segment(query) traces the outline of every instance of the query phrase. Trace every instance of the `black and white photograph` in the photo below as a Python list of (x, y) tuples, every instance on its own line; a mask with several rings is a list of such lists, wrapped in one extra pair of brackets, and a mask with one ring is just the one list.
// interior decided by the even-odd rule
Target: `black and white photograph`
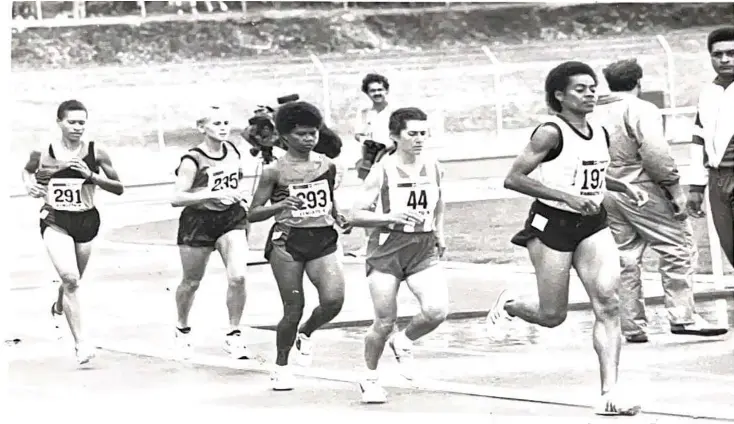
[(3, 216), (8, 276), (2, 296), (6, 398), (0, 421), (11, 423), (162, 422), (199, 423), (213, 420), (428, 421), (601, 423), (617, 420), (642, 424), (734, 422), (734, 159), (734, 3), (540, 1), (512, 2), (170, 1), (35, 1), (5, 1), (8, 57), (5, 122), (7, 205)]

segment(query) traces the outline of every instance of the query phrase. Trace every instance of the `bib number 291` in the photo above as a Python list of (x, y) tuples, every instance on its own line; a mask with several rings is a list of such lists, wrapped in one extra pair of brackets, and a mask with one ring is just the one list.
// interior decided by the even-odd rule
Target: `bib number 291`
[(58, 188), (53, 190), (54, 200), (57, 204), (63, 203), (70, 204), (81, 204), (81, 189), (60, 189)]

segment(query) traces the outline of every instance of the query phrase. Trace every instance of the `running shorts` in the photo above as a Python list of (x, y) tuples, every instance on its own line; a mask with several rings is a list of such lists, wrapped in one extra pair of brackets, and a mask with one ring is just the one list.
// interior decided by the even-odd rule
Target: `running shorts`
[(100, 215), (96, 208), (81, 212), (59, 211), (44, 205), (41, 210), (40, 231), (42, 238), (45, 231), (50, 225), (59, 228), (64, 231), (73, 239), (75, 243), (88, 243), (95, 239), (98, 234), (100, 226)]
[(437, 264), (439, 260), (438, 251), (438, 240), (434, 232), (418, 233), (408, 233), (383, 229), (377, 229), (370, 234), (367, 246), (367, 255), (365, 263), (367, 276), (376, 271), (391, 275), (402, 281), (417, 273)]
[(266, 258), (269, 262), (275, 253), (282, 260), (290, 262), (307, 262), (327, 256), (337, 251), (337, 247), (339, 235), (333, 226), (323, 227), (312, 227), (308, 228), (288, 227), (277, 223), (272, 226), (267, 239), (264, 254)]
[(527, 243), (536, 237), (546, 246), (554, 250), (562, 252), (574, 252), (581, 242), (592, 235), (608, 227), (607, 220), (607, 213), (602, 205), (599, 214), (586, 216), (573, 212), (563, 210), (549, 206), (536, 200), (531, 206), (524, 228), (511, 239), (512, 244), (527, 248)]
[(193, 247), (205, 247), (214, 248), (218, 239), (230, 231), (247, 229), (247, 211), (240, 203), (236, 203), (229, 208), (222, 211), (218, 211), (185, 207), (180, 215), (179, 222), (177, 240), (177, 244)]

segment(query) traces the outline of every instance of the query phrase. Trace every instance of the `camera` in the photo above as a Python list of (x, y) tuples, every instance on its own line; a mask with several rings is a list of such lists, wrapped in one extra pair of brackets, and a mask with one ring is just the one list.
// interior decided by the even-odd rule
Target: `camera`
[(368, 139), (363, 141), (362, 146), (362, 157), (357, 166), (358, 178), (364, 180), (369, 173), (373, 165), (381, 160), (386, 154), (391, 154), (395, 149), (389, 149), (382, 143), (377, 142), (373, 140)]
[[(271, 163), (275, 159), (273, 155), (273, 146), (285, 149), (275, 128), (273, 119), (277, 109), (266, 105), (258, 105), (258, 107), (254, 112), (253, 116), (248, 119), (249, 126), (242, 131), (242, 137), (251, 145), (250, 154), (255, 157), (260, 154), (265, 164)], [(276, 98), (278, 106), (291, 102), (299, 100), (300, 96), (296, 93)]]

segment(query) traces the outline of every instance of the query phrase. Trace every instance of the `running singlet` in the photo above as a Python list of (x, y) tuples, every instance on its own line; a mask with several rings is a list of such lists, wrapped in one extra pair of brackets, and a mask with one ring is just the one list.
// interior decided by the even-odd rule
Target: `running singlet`
[[(608, 136), (606, 130), (601, 126), (589, 122), (590, 136), (585, 136), (560, 117), (554, 115), (541, 125), (553, 125), (559, 129), (561, 138), (559, 147), (560, 151), (557, 156), (540, 164), (536, 170), (538, 180), (548, 187), (577, 196), (591, 198), (597, 205), (601, 205), (606, 191), (606, 171), (610, 161), (608, 149)], [(576, 212), (563, 202), (541, 199), (537, 200), (541, 202), (555, 208)]]
[[(68, 160), (57, 159), (57, 155), (51, 143), (47, 149), (41, 152), (38, 169), (35, 174), (37, 183), (47, 186), (47, 195), (45, 199), (45, 206), (57, 211), (74, 212), (81, 212), (90, 210), (94, 208), (94, 201), (95, 185), (87, 180), (81, 173), (70, 168), (70, 164)], [(94, 141), (83, 142), (75, 156), (81, 158), (93, 173), (97, 173), (99, 169), (95, 156)]]
[(396, 156), (387, 156), (380, 162), (383, 175), (383, 179), (379, 197), (379, 202), (382, 206), (383, 213), (407, 211), (416, 211), (425, 219), (422, 225), (402, 225), (392, 224), (388, 225), (389, 230), (411, 233), (423, 233), (435, 231), (435, 213), (440, 194), (440, 183), (441, 177), (437, 161), (420, 158), (418, 164), (420, 170), (417, 175), (411, 175), (399, 166)]
[[(198, 147), (190, 149), (186, 154), (182, 156), (181, 160), (187, 158), (193, 161), (197, 165), (197, 169), (192, 186), (191, 191), (196, 191), (207, 190), (213, 192), (223, 190), (241, 191), (241, 182), (243, 175), (241, 168), (241, 158), (240, 153), (234, 145), (228, 141), (222, 142), (222, 157), (216, 158), (211, 156)], [(208, 201), (195, 205), (187, 206), (191, 208), (219, 211), (228, 209), (232, 205), (223, 205), (218, 202)]]
[(300, 228), (331, 227), (335, 222), (333, 215), (333, 195), (336, 173), (336, 165), (326, 156), (312, 152), (309, 162), (294, 161), (285, 154), (274, 163), (278, 173), (277, 182), (270, 199), (272, 205), (290, 196), (298, 197), (303, 200), (304, 206), (298, 211), (283, 210), (275, 215), (275, 222), (286, 226)]

